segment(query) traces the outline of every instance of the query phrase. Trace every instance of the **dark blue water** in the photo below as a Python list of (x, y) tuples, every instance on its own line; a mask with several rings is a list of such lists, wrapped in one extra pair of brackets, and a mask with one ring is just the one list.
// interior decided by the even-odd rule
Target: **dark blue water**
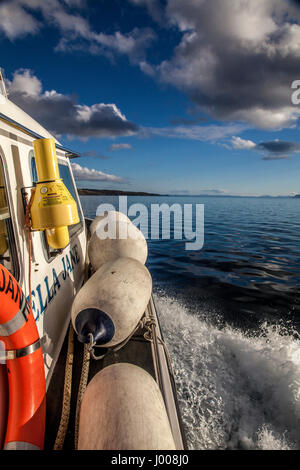
[[(149, 208), (151, 203), (205, 204), (205, 230), (204, 247), (199, 251), (185, 251), (185, 240), (173, 240), (163, 240), (148, 240), (149, 254), (147, 264), (152, 276), (156, 301), (158, 305), (165, 335), (173, 360), (183, 416), (190, 448), (300, 448), (300, 359), (299, 346), (300, 314), (300, 200), (295, 198), (168, 197), (128, 197), (128, 206), (136, 202), (143, 203)], [(94, 217), (98, 205), (104, 202), (112, 203), (118, 211), (118, 197), (81, 196), (85, 216)]]

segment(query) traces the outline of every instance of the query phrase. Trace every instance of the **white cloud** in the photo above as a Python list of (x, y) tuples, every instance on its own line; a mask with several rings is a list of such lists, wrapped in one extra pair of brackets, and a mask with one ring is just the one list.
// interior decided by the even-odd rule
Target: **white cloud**
[(71, 163), (72, 168), (74, 177), (78, 180), (97, 181), (106, 181), (118, 183), (125, 183), (125, 180), (122, 178), (111, 174), (107, 174), (95, 169), (88, 169), (90, 168), (80, 166), (78, 163)]
[(170, 56), (157, 65), (149, 63), (145, 53), (157, 37), (151, 28), (135, 28), (128, 32), (115, 31), (110, 34), (96, 30), (83, 15), (84, 9), (89, 4), (84, 0), (1, 0), (0, 5), (0, 33), (11, 40), (15, 40), (25, 35), (38, 33), (46, 25), (54, 26), (59, 33), (56, 51), (70, 52), (79, 50), (96, 55), (103, 55), (112, 60), (117, 56), (126, 56), (146, 74), (158, 78), (161, 82), (173, 85), (187, 94), (196, 106), (216, 119), (229, 122), (240, 121), (265, 129), (277, 129), (295, 126), (300, 116), (300, 107), (292, 106), (290, 84), (299, 77), (300, 43), (300, 10), (295, 0), (169, 0), (163, 3), (156, 0), (128, 0), (132, 5), (146, 7), (153, 19), (172, 32), (176, 27), (181, 34), (181, 39)]
[(113, 144), (110, 146), (110, 150), (113, 151), (124, 149), (132, 149), (132, 148), (131, 144), (125, 143), (121, 143), (117, 144)]
[(51, 9), (45, 9), (44, 7), (43, 11), (46, 18), (48, 18), (65, 34), (70, 32), (74, 35), (76, 35), (88, 38), (92, 35), (91, 34), (89, 23), (85, 19), (78, 15), (73, 15), (69, 14), (60, 8), (56, 10), (52, 11)]
[(156, 72), (156, 70), (154, 66), (150, 65), (147, 61), (143, 60), (142, 59), (139, 63), (139, 68), (140, 66), (141, 71), (147, 75), (151, 76), (155, 76)]
[(162, 82), (171, 84), (188, 94), (190, 98), (201, 110), (222, 121), (244, 121), (261, 128), (270, 129), (277, 129), (294, 126), (300, 115), (300, 107), (292, 106), (290, 85), (299, 75), (300, 43), (300, 10), (292, 0), (184, 0), (168, 0), (165, 12), (167, 19), (164, 24), (176, 27), (182, 33), (182, 37), (172, 56), (155, 66), (146, 62), (140, 64), (140, 69), (149, 75), (156, 75)]
[(141, 29), (135, 28), (130, 32), (125, 34), (117, 31), (113, 34), (95, 33), (90, 29), (83, 33), (74, 34), (74, 32), (70, 29), (70, 34), (66, 31), (54, 50), (61, 52), (84, 51), (94, 55), (102, 55), (107, 57), (108, 59), (113, 60), (116, 55), (124, 55), (128, 57), (132, 63), (137, 64), (144, 61), (145, 51), (151, 44), (156, 37), (152, 30), (148, 28)]
[(76, 103), (72, 97), (58, 93), (54, 90), (42, 92), (42, 82), (29, 69), (20, 69), (15, 72), (12, 81), (8, 83), (9, 98), (32, 116), (50, 131), (57, 135), (63, 134), (72, 137), (76, 137), (87, 139), (90, 137), (105, 137), (128, 136), (135, 134), (138, 130), (135, 124), (127, 120), (125, 116), (114, 103), (97, 103), (89, 106)]
[(63, 0), (68, 6), (73, 7), (82, 8), (86, 6), (86, 0)]
[(253, 141), (249, 140), (245, 140), (239, 137), (233, 136), (231, 140), (231, 141), (233, 148), (238, 149), (252, 149), (256, 147), (256, 145)]
[(288, 127), (295, 127), (295, 126), (300, 115), (300, 108), (295, 106), (279, 106), (275, 109), (265, 109), (261, 107), (254, 107), (250, 109), (235, 111), (231, 115), (232, 118), (238, 120), (246, 121), (260, 128), (268, 130), (276, 129), (280, 129)]
[[(83, 8), (87, 4), (80, 0), (48, 0), (44, 1), (34, 0), (4, 0), (0, 6), (0, 31), (11, 40), (30, 34), (36, 34), (38, 30), (47, 25), (54, 25), (60, 32), (61, 36), (55, 50), (64, 52), (76, 50), (82, 50), (93, 54), (104, 55), (112, 59), (116, 54), (128, 56), (133, 63), (137, 63), (143, 60), (146, 50), (156, 37), (153, 31), (149, 28), (135, 28), (131, 31), (124, 34), (119, 31), (110, 34), (94, 31), (87, 19), (80, 14), (74, 12), (74, 8)], [(34, 15), (37, 13), (42, 16), (44, 23), (38, 22)]]
[(169, 191), (169, 194), (180, 195), (228, 195), (229, 191), (225, 189), (200, 189), (196, 190), (175, 190)]
[(290, 159), (294, 155), (300, 154), (300, 143), (291, 141), (282, 141), (278, 139), (258, 143), (258, 144), (250, 140), (245, 140), (239, 137), (233, 136), (231, 140), (231, 146), (226, 144), (221, 144), (225, 147), (230, 150), (232, 148), (242, 150), (254, 150), (259, 153), (263, 154), (262, 159), (267, 161), (278, 160), (283, 160)]
[(83, 3), (79, 0), (71, 0), (67, 1), (51, 0), (44, 1), (36, 0), (3, 0), (0, 6), (0, 19), (1, 17), (0, 29), (8, 38), (12, 40), (27, 34), (35, 34), (44, 25), (35, 18), (34, 13), (41, 13), (43, 18), (47, 21), (47, 24), (53, 24), (63, 32), (67, 33), (71, 32), (76, 35), (87, 36), (90, 34), (90, 28), (88, 23), (84, 18), (77, 14), (67, 12), (68, 7), (82, 7)]
[(203, 190), (195, 191), (194, 192), (195, 194), (204, 195), (226, 195), (228, 194), (228, 190), (224, 189), (201, 189)]
[(37, 96), (41, 94), (42, 90), (42, 84), (40, 80), (35, 76), (33, 74), (29, 69), (20, 69), (14, 73), (12, 82), (9, 85), (9, 90), (10, 94), (21, 93), (26, 95)]
[(144, 136), (151, 135), (157, 135), (162, 137), (175, 138), (204, 141), (216, 141), (224, 138), (235, 133), (241, 132), (247, 128), (245, 125), (232, 123), (234, 124), (218, 125), (210, 125), (202, 126), (198, 125), (184, 126), (179, 126), (159, 128), (147, 127), (141, 129), (140, 135)]
[(39, 29), (39, 23), (32, 15), (25, 11), (19, 1), (13, 1), (7, 2), (3, 2), (0, 5), (0, 32), (6, 36), (11, 40), (24, 36), (28, 34), (35, 34)]

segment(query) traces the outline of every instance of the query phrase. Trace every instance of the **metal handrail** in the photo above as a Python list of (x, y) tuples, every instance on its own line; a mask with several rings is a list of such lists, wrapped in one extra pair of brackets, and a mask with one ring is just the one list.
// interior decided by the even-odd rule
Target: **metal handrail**
[[(10, 118), (2, 113), (0, 113), (0, 120), (1, 120), (10, 125), (22, 131), (28, 135), (34, 138), (39, 139), (44, 138), (46, 137), (42, 136)], [(65, 152), (66, 152), (66, 156), (70, 158), (76, 158), (81, 156), (77, 153), (57, 143), (55, 143), (56, 148)]]

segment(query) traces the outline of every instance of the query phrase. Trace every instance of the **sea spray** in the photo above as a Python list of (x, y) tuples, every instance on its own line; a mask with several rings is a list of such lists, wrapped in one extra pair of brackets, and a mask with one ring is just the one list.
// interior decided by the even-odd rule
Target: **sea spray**
[(164, 337), (170, 352), (174, 368), (178, 390), (181, 411), (186, 431), (189, 449), (300, 449), (300, 342), (297, 335), (288, 334), (282, 327), (263, 324), (254, 335), (225, 325), (218, 324), (217, 317), (207, 310), (200, 312), (160, 291), (155, 296)]

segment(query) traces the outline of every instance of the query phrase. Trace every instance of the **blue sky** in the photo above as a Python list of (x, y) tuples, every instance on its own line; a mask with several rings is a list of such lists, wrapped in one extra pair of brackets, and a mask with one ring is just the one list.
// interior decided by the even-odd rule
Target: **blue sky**
[(300, 6), (295, 0), (221, 0), (100, 0), (49, 0), (43, 3), (36, 0), (5, 0), (0, 3), (0, 28), (1, 66), (4, 70), (11, 100), (17, 103), (57, 136), (59, 140), (84, 155), (74, 162), (74, 171), (80, 187), (114, 188), (176, 194), (199, 194), (286, 195), (300, 192), (300, 150), (299, 127), (300, 106), (291, 102), (291, 83), (300, 78)]

